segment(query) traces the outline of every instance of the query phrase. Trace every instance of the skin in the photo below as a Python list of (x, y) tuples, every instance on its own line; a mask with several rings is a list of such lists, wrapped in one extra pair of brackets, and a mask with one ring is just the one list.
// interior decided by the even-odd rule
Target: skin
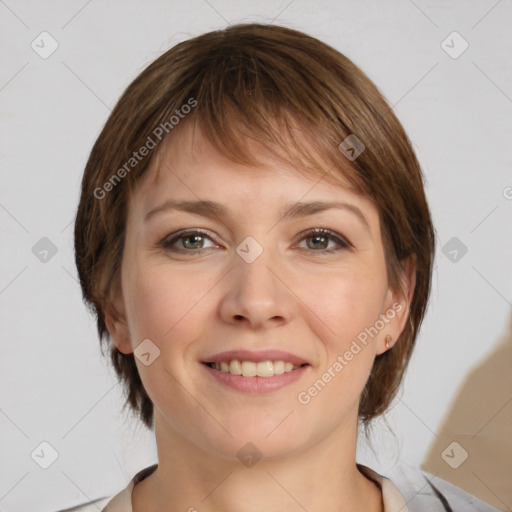
[[(159, 469), (133, 488), (133, 512), (193, 510), (208, 511), (370, 511), (383, 511), (380, 488), (356, 468), (358, 404), (375, 357), (385, 351), (386, 334), (395, 342), (404, 328), (414, 287), (414, 263), (404, 265), (404, 291), (392, 290), (388, 284), (378, 211), (371, 201), (344, 187), (308, 178), (290, 166), (274, 161), (262, 147), (249, 143), (263, 163), (256, 167), (238, 165), (219, 154), (198, 131), (185, 126), (167, 141), (129, 201), (120, 285), (114, 293), (112, 310), (105, 314), (111, 338), (121, 352), (130, 353), (146, 338), (156, 345), (161, 353), (148, 367), (135, 358), (144, 387), (154, 404)], [(266, 394), (248, 394), (226, 387), (211, 376), (201, 362), (220, 351), (278, 349), (303, 357), (310, 364), (298, 381)], [(298, 402), (297, 394), (308, 389), (350, 346), (354, 338), (398, 302), (403, 308), (306, 406)], [(167, 209), (144, 221), (145, 213), (169, 200), (214, 200), (229, 209), (229, 216), (222, 219)], [(331, 209), (301, 218), (283, 220), (279, 214), (284, 204), (300, 201), (343, 201), (360, 208), (368, 226), (348, 209)], [(253, 263), (246, 263), (235, 250), (247, 236), (253, 237), (264, 251)], [(180, 252), (162, 246), (161, 241), (184, 229), (201, 229), (208, 237), (177, 241)], [(262, 459), (249, 469), (235, 455), (249, 441), (262, 453)], [(335, 240), (301, 236), (308, 228), (326, 228), (351, 244), (348, 248), (336, 244)], [(340, 249), (323, 255), (322, 249)]]

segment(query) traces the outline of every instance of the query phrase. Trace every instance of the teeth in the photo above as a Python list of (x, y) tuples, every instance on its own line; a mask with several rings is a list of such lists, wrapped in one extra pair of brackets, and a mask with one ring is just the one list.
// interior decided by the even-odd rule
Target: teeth
[(263, 377), (269, 377), (273, 376), (273, 362), (269, 361), (266, 361), (262, 362), (258, 362), (256, 366), (256, 371), (258, 376)]
[(249, 361), (244, 361), (241, 363), (242, 375), (245, 377), (250, 377), (257, 376), (257, 367), (256, 363)]
[(275, 361), (267, 361), (259, 362), (233, 360), (229, 362), (212, 363), (212, 368), (226, 373), (230, 373), (233, 375), (248, 377), (252, 377), (256, 376), (261, 377), (272, 377), (272, 376), (290, 372), (295, 369), (300, 367), (302, 365), (294, 365), (290, 362), (286, 362), (281, 360)]
[(284, 373), (285, 369), (285, 365), (284, 361), (274, 361), (273, 364), (273, 373), (277, 375)]
[(240, 362), (236, 360), (234, 360), (230, 362), (229, 367), (229, 373), (233, 374), (234, 375), (242, 375), (242, 370)]

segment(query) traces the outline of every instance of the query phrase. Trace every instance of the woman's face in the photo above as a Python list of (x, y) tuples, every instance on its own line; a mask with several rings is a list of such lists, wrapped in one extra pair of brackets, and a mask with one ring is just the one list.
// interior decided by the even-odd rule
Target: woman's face
[[(308, 179), (295, 169), (266, 159), (264, 167), (248, 167), (233, 163), (217, 152), (200, 134), (185, 127), (174, 134), (130, 199), (121, 274), (121, 291), (115, 302), (119, 317), (107, 316), (107, 325), (117, 347), (126, 354), (135, 350), (137, 367), (146, 390), (154, 404), (156, 428), (182, 438), (212, 454), (233, 459), (242, 446), (251, 441), (264, 456), (273, 457), (296, 453), (355, 429), (359, 400), (376, 355), (384, 351), (386, 334), (396, 341), (406, 320), (406, 299), (389, 289), (378, 212), (369, 199), (319, 178)], [(257, 148), (260, 158), (265, 150)]]

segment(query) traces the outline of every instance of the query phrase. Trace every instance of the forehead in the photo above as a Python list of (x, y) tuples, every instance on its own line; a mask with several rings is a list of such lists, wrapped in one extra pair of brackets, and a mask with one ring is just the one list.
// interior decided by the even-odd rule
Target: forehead
[(156, 203), (174, 196), (184, 199), (218, 198), (226, 202), (233, 202), (240, 200), (246, 203), (257, 201), (266, 201), (284, 199), (298, 201), (302, 198), (310, 200), (318, 196), (332, 200), (350, 197), (353, 201), (368, 202), (368, 198), (357, 193), (339, 168), (333, 168), (332, 164), (319, 160), (317, 167), (305, 169), (278, 156), (261, 143), (247, 138), (245, 150), (259, 162), (255, 165), (243, 164), (235, 162), (224, 155), (214, 146), (194, 124), (188, 124), (177, 131), (161, 145), (145, 175), (137, 185), (133, 198), (136, 203), (146, 211)]

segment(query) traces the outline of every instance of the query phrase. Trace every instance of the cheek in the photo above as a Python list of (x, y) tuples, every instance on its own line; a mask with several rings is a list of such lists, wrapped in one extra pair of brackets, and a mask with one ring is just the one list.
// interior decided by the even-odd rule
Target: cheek
[(179, 417), (182, 407), (190, 398), (183, 390), (182, 386), (185, 382), (188, 389), (192, 386), (189, 374), (198, 364), (198, 353), (201, 345), (196, 342), (205, 337), (205, 326), (212, 315), (212, 289), (218, 280), (218, 276), (203, 276), (199, 279), (196, 269), (177, 268), (165, 263), (146, 263), (132, 266), (136, 270), (130, 275), (131, 283), (129, 293), (131, 298), (132, 320), (129, 325), (133, 349), (143, 340), (148, 339), (157, 347), (158, 358), (147, 367), (136, 358), (139, 373), (145, 388), (155, 405), (163, 410), (171, 411)]
[(311, 325), (318, 325), (317, 335), (326, 341), (326, 344), (330, 350), (344, 350), (345, 346), (361, 332), (375, 323), (379, 316), (387, 291), (387, 283), (385, 273), (373, 270), (369, 272), (369, 266), (358, 268), (354, 267), (331, 273), (309, 283), (303, 290), (303, 296), (308, 298), (308, 307), (311, 303), (310, 321)]
[(310, 400), (312, 406), (306, 410), (312, 412), (316, 409), (319, 415), (327, 407), (340, 419), (349, 407), (357, 407), (360, 395), (370, 374), (375, 355), (375, 331), (369, 331), (379, 318), (387, 291), (387, 281), (384, 267), (366, 265), (359, 267), (353, 266), (315, 281), (303, 291), (304, 295), (311, 298), (312, 308), (304, 308), (303, 313), (310, 328), (322, 342), (323, 348), (314, 382), (307, 383), (312, 387), (303, 390), (303, 400), (299, 399), (301, 405)]
[[(167, 418), (177, 429), (181, 420), (186, 417), (186, 410), (194, 410), (195, 406), (183, 384), (187, 382), (188, 363), (196, 364), (196, 345), (194, 341), (199, 337), (208, 305), (207, 293), (212, 284), (205, 279), (201, 282), (183, 272), (178, 272), (165, 265), (139, 265), (136, 273), (131, 274), (131, 299), (132, 321), (130, 326), (132, 342), (134, 349), (141, 340), (150, 339), (159, 350), (158, 356), (148, 366), (136, 357), (136, 362), (143, 385), (157, 409), (164, 411)], [(188, 383), (185, 387), (190, 388)]]
[[(190, 336), (190, 330), (195, 324), (189, 319), (201, 311), (200, 302), (201, 297), (207, 293), (207, 283), (200, 283), (193, 279), (189, 280), (177, 271), (163, 265), (151, 265), (146, 264), (137, 266), (136, 274), (132, 274), (129, 295), (131, 299), (131, 309), (132, 321), (130, 327), (133, 341), (137, 344), (137, 340), (147, 338), (151, 339), (162, 349), (166, 348), (169, 340), (179, 340)], [(186, 330), (188, 334), (184, 335), (182, 330)]]

